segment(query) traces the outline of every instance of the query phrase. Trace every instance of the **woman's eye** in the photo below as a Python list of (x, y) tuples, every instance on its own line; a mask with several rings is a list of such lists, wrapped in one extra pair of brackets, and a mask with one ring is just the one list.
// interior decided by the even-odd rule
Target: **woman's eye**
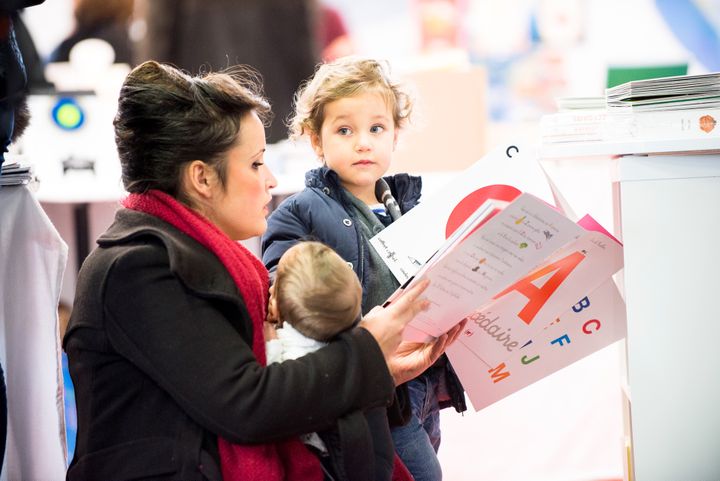
[(264, 162), (258, 161), (254, 162), (253, 161), (252, 167), (257, 170), (258, 168), (259, 170), (260, 166), (264, 165)]
[(341, 135), (349, 135), (351, 132), (352, 131), (348, 128), (346, 127), (342, 127), (338, 129), (338, 133)]
[(370, 132), (373, 133), (380, 133), (384, 131), (385, 130), (384, 126), (380, 125), (375, 125), (371, 127)]

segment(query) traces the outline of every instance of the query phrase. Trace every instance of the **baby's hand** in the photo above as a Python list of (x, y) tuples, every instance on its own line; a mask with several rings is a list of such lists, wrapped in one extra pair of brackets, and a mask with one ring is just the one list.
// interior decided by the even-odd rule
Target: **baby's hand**
[(278, 339), (276, 328), (276, 324), (274, 323), (265, 321), (263, 324), (263, 328), (264, 340), (267, 341), (275, 339)]

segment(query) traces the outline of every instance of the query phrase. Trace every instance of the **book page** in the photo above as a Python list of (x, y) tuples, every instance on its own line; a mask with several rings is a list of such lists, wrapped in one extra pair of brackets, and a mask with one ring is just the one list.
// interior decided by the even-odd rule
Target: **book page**
[(587, 232), (543, 201), (529, 194), (522, 194), (486, 223), (450, 248), (442, 258), (425, 266), (421, 272), (409, 283), (407, 287), (427, 277), (431, 282), (424, 294), (431, 304), (429, 309), (421, 313), (409, 324), (433, 336), (441, 335), (471, 312), (489, 301), (505, 288), (511, 285), (562, 246)]
[(488, 367), (462, 342), (456, 342), (448, 348), (446, 352), (475, 410), (478, 411), (539, 380), (625, 337), (626, 333), (626, 314), (624, 302), (612, 279), (607, 279), (589, 295), (582, 298), (555, 320), (545, 325), (532, 341), (501, 363)]
[(585, 293), (592, 291), (622, 267), (622, 246), (601, 232), (587, 231), (579, 239), (572, 241), (554, 253), (546, 261), (516, 283), (496, 295), (492, 301), (471, 314), (463, 336), (459, 340), (488, 367), (495, 366), (515, 354), (529, 341), (533, 339), (549, 320), (556, 317), (577, 299), (582, 298)]
[(395, 277), (402, 285), (417, 272), (464, 222), (474, 214), (486, 201), (491, 201), (498, 208), (502, 208), (523, 192), (529, 192), (547, 201), (552, 201), (552, 194), (531, 148), (520, 145), (504, 145), (491, 151), (467, 169), (461, 172), (446, 185), (427, 197), (423, 195), (419, 204), (371, 239), (370, 243), (384, 260)]

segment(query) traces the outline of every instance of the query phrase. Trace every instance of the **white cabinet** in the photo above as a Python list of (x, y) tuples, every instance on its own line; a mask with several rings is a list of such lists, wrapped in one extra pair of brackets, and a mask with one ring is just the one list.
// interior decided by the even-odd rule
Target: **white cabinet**
[(634, 473), (636, 481), (707, 481), (720, 479), (720, 312), (717, 304), (720, 293), (720, 155), (657, 155), (653, 156), (629, 156), (619, 159), (617, 210), (625, 249), (624, 287), (628, 318), (627, 357)]

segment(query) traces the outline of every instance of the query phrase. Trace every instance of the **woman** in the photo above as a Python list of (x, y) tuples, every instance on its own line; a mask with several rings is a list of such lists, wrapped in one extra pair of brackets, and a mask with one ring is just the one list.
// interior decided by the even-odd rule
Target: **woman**
[(77, 399), (78, 433), (75, 455), (67, 474), (69, 480), (104, 479), (167, 479), (180, 480), (221, 479), (219, 440), (252, 446), (245, 458), (248, 479), (322, 479), (318, 461), (295, 439), (301, 433), (324, 430), (349, 412), (389, 404), (395, 384), (409, 380), (431, 364), (457, 335), (460, 325), (430, 345), (399, 344), (402, 329), (427, 303), (418, 298), (425, 286), (411, 290), (395, 305), (371, 312), (358, 326), (323, 348), (298, 360), (265, 367), (262, 325), (266, 312), (268, 276), (260, 261), (235, 241), (262, 234), (275, 179), (263, 161), (265, 140), (262, 120), (269, 110), (246, 71), (238, 70), (192, 78), (174, 68), (149, 61), (130, 72), (120, 93), (115, 129), (124, 185), (130, 195), (80, 272), (73, 311), (64, 340)]

